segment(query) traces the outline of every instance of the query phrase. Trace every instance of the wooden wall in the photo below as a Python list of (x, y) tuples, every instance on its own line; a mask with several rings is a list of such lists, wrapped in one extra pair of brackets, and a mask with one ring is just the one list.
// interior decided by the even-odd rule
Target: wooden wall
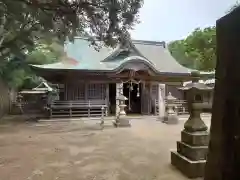
[(106, 92), (108, 85), (107, 83), (79, 83), (77, 84), (66, 84), (64, 85), (65, 99), (63, 100), (81, 100), (98, 99), (105, 99), (107, 98), (107, 94)]
[[(99, 99), (106, 100), (109, 104), (109, 84), (108, 82), (98, 81), (100, 82), (94, 81), (96, 82), (92, 82), (84, 83), (84, 82), (72, 84), (74, 83), (71, 83), (65, 84), (63, 89), (64, 93), (64, 99), (61, 100), (84, 100)], [(142, 85), (141, 92), (141, 99), (142, 103), (141, 104), (141, 108), (142, 114), (152, 114), (155, 107), (155, 100), (158, 100), (159, 90), (158, 86), (160, 82), (144, 82), (140, 84)], [(166, 85), (166, 89), (165, 91), (167, 96), (169, 92), (171, 92), (173, 96), (179, 99), (183, 99), (183, 93), (177, 89), (178, 85)]]

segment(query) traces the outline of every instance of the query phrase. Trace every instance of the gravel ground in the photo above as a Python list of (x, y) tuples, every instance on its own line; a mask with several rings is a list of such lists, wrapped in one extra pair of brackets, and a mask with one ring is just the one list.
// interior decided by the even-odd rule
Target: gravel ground
[[(182, 116), (178, 125), (170, 125), (164, 124), (151, 117), (146, 117), (139, 119), (131, 119), (132, 128), (113, 128), (110, 121), (107, 121), (104, 129), (101, 129), (96, 120), (84, 121), (81, 120), (77, 121), (28, 123), (8, 124), (0, 125), (0, 179), (3, 180), (188, 180), (183, 175), (170, 165), (170, 150), (176, 148), (176, 141), (180, 139), (180, 132), (187, 117)], [(204, 116), (204, 120), (209, 126), (209, 116)]]

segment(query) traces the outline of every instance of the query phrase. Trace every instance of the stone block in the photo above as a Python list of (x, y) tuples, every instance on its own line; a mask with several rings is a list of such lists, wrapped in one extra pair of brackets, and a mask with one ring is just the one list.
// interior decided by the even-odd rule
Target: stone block
[(183, 142), (179, 142), (178, 140), (177, 145), (177, 152), (182, 155), (188, 158), (193, 161), (202, 160), (206, 160), (206, 158), (208, 150), (208, 146), (191, 146)]
[(128, 119), (126, 118), (120, 118), (118, 122), (114, 121), (113, 123), (115, 127), (131, 127), (131, 125)]
[(206, 165), (206, 160), (192, 161), (189, 159), (183, 156), (177, 152), (175, 151), (171, 151), (171, 164), (177, 168), (179, 170), (186, 176), (189, 178), (194, 178), (203, 177), (204, 175), (205, 163)]
[(178, 116), (176, 115), (168, 115), (164, 117), (164, 121), (163, 122), (167, 124), (178, 124)]
[(190, 132), (188, 132), (184, 130), (181, 133), (181, 141), (189, 145), (194, 146), (208, 146), (209, 140), (209, 133), (206, 131)]

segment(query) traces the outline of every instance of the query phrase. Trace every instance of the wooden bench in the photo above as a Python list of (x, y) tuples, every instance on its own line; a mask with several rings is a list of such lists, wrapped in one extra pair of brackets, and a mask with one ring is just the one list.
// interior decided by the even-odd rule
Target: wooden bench
[(108, 107), (106, 101), (104, 100), (76, 100), (72, 101), (53, 101), (50, 106), (50, 118), (55, 117), (89, 117), (106, 116), (108, 115), (107, 108)]
[[(186, 114), (188, 113), (187, 106), (187, 101), (185, 100), (181, 100), (177, 99), (176, 101), (175, 99), (176, 109), (177, 113), (180, 114)], [(153, 114), (158, 115), (159, 113), (159, 109), (158, 100), (155, 100), (154, 109), (155, 107), (155, 113)], [(167, 104), (166, 100), (165, 99), (165, 104)]]

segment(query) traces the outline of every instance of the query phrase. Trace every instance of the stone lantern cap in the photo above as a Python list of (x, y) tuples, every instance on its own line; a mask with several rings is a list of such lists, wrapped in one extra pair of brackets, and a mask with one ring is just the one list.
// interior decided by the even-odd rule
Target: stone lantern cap
[(116, 97), (116, 100), (124, 101), (129, 99), (124, 96), (124, 95), (120, 95)]
[(166, 100), (176, 100), (178, 98), (176, 98), (173, 96), (172, 96), (171, 92), (169, 92), (167, 98), (166, 96)]
[(210, 90), (208, 91), (213, 90), (213, 87), (210, 87), (206, 85), (203, 83), (195, 82), (191, 82), (193, 83), (190, 83), (183, 87), (177, 89), (183, 90), (181, 91), (186, 91), (191, 89), (204, 90)]

